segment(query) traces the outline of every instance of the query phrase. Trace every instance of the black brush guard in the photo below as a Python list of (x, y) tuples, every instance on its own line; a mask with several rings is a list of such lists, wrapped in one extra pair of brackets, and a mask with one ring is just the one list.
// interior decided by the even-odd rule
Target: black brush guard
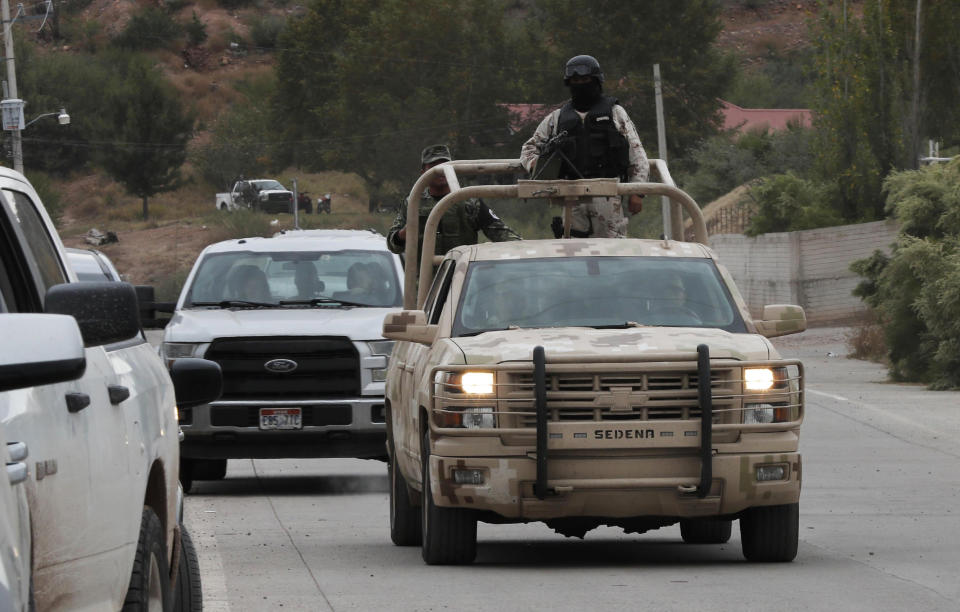
[[(712, 407), (711, 376), (709, 348), (705, 343), (697, 346), (698, 388), (698, 399), (701, 412), (701, 443), (700, 448), (701, 470), (700, 481), (696, 490), (697, 497), (704, 498), (708, 495), (712, 482)], [(538, 499), (543, 500), (551, 493), (548, 487), (548, 416), (546, 394), (545, 350), (541, 345), (533, 349), (533, 375), (535, 390), (536, 428), (536, 454), (537, 468), (534, 492)]]

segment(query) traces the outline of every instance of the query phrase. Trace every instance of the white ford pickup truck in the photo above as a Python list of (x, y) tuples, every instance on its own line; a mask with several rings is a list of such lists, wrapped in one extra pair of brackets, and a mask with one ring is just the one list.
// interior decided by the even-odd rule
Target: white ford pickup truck
[[(174, 589), (192, 586), (178, 579), (182, 557), (178, 471), (178, 435), (174, 383), (141, 332), (135, 288), (123, 282), (80, 282), (66, 260), (63, 246), (34, 189), (22, 175), (0, 167), (0, 351), (0, 425), (8, 443), (17, 443), (17, 462), (25, 464), (15, 486), (25, 488), (29, 517), (21, 523), (31, 544), (20, 553), (31, 556), (32, 589), (27, 605), (40, 610), (169, 610), (174, 598), (181, 600), (181, 609), (196, 609), (201, 603)], [(185, 361), (172, 369), (181, 406), (211, 399), (219, 394), (220, 370), (210, 362)]]
[(384, 316), (400, 309), (402, 301), (400, 258), (387, 250), (385, 238), (375, 232), (351, 230), (296, 230), (270, 238), (235, 239), (211, 245), (202, 252), (187, 279), (173, 315), (165, 330), (162, 351), (166, 360), (197, 356), (220, 363), (223, 372), (224, 392), (218, 401), (180, 412), (180, 424), (185, 435), (181, 448), (181, 482), (189, 492), (191, 480), (215, 480), (225, 477), (228, 458), (350, 457), (385, 458), (384, 379), (393, 342), (383, 338), (381, 331)]

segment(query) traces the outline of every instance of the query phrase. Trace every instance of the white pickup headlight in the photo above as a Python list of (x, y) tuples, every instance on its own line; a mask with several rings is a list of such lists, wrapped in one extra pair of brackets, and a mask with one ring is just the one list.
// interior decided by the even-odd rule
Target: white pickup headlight
[(191, 343), (165, 342), (161, 344), (162, 350), (162, 356), (167, 360), (172, 360), (180, 358), (203, 356), (197, 353), (201, 353), (201, 348), (205, 346), (205, 343)]

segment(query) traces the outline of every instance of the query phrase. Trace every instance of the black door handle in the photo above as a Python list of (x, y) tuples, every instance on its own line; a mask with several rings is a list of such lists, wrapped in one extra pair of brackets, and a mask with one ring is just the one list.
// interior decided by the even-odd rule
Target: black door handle
[(129, 398), (130, 392), (126, 386), (118, 385), (108, 385), (108, 392), (111, 404), (116, 405)]
[(87, 407), (90, 403), (90, 398), (88, 394), (77, 392), (66, 394), (66, 399), (68, 411), (71, 413), (75, 413)]

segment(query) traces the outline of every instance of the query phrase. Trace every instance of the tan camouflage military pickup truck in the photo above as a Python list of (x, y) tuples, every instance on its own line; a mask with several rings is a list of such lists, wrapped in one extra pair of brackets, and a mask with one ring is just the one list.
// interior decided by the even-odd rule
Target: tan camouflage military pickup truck
[[(383, 335), (396, 341), (386, 380), (391, 536), (396, 545), (420, 545), (427, 564), (464, 564), (476, 558), (477, 521), (496, 523), (542, 521), (563, 535), (580, 537), (600, 524), (640, 533), (679, 522), (685, 543), (724, 543), (731, 537), (732, 520), (739, 520), (743, 555), (752, 561), (790, 561), (796, 556), (802, 468), (798, 445), (803, 413), (803, 367), (799, 361), (782, 359), (767, 338), (804, 330), (806, 318), (800, 306), (765, 306), (762, 320), (753, 320), (731, 277), (705, 243), (707, 234), (697, 204), (673, 185), (664, 163), (652, 160), (663, 183), (622, 184), (604, 179), (573, 181), (520, 181), (515, 185), (459, 186), (459, 174), (515, 170), (515, 160), (457, 161), (437, 166), (453, 187), (427, 220), (417, 293), (416, 266), (407, 265), (407, 310), (386, 316)], [(692, 218), (696, 240), (566, 239), (491, 243), (460, 247), (431, 261), (436, 222), (450, 204), (470, 196), (546, 198), (564, 206), (582, 195), (664, 194)], [(415, 259), (417, 225), (407, 227), (408, 263)]]

